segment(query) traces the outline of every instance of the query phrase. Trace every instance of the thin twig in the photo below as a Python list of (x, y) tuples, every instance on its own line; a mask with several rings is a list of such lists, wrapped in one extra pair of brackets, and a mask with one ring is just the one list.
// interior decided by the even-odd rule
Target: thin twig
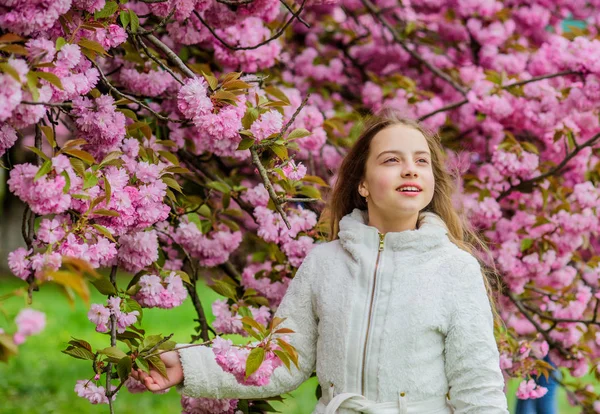
[(166, 65), (159, 59), (153, 55), (145, 44), (139, 36), (134, 36), (134, 38), (140, 45), (148, 57), (154, 61), (172, 76), (176, 81), (182, 85), (184, 85), (184, 82)]
[[(208, 340), (202, 343), (183, 345), (185, 346), (178, 346), (175, 350), (183, 349), (188, 348), (202, 346), (206, 345), (212, 342), (212, 340)], [(147, 359), (151, 357), (158, 356), (164, 353), (174, 351), (172, 350), (160, 350), (162, 351), (154, 354), (152, 354), (144, 355), (143, 359)]]
[(551, 74), (543, 75), (531, 78), (526, 80), (520, 81), (505, 85), (501, 88), (506, 90), (513, 87), (525, 85), (525, 84), (535, 82), (546, 79), (563, 76), (582, 74), (578, 71), (569, 70)]
[[(563, 71), (561, 72), (534, 77), (530, 79), (519, 81), (502, 86), (501, 90), (507, 90), (511, 88), (524, 85), (530, 83), (539, 81), (545, 79), (576, 74), (581, 74), (580, 72), (574, 71)], [(431, 117), (437, 114), (458, 108), (465, 104), (469, 102), (467, 99), (464, 99), (459, 101), (449, 104), (429, 113), (424, 115), (419, 118), (419, 121), (422, 121)]]
[(151, 113), (157, 118), (163, 121), (169, 122), (180, 123), (185, 122), (182, 120), (172, 119), (164, 116), (158, 113), (148, 106), (139, 100), (132, 96), (124, 93), (120, 91), (110, 83), (110, 82), (106, 77), (101, 69), (98, 64), (92, 60), (90, 61), (96, 68), (99, 72), (100, 76), (103, 81), (111, 91), (123, 98), (127, 99), (137, 104)]
[(509, 298), (515, 305), (527, 320), (535, 327), (537, 331), (541, 333), (544, 338), (551, 348), (555, 348), (567, 359), (572, 359), (572, 355), (567, 352), (558, 342), (552, 339), (547, 331), (541, 327), (537, 321), (529, 314), (522, 303), (512, 294), (508, 293)]
[(173, 8), (166, 17), (165, 17), (151, 29), (146, 30), (146, 29), (141, 28), (137, 31), (136, 35), (144, 35), (152, 33), (164, 26), (171, 18), (174, 14), (176, 10), (176, 7), (173, 7)]
[[(111, 383), (112, 375), (112, 362), (107, 363), (106, 382), (106, 395), (108, 399), (109, 403), (109, 409), (111, 414), (114, 414), (114, 408), (112, 402), (112, 398), (116, 391), (115, 389), (114, 393), (111, 389), (112, 385)], [(116, 347), (116, 326), (117, 324), (115, 312), (111, 312), (110, 318), (111, 326), (110, 334), (111, 338), (111, 347)], [(109, 278), (116, 292), (117, 288), (116, 283), (116, 279), (117, 265), (112, 265), (111, 272)], [(110, 293), (109, 298), (115, 296)]]
[(291, 229), (291, 226), (281, 205), (279, 201), (279, 197), (275, 192), (272, 185), (267, 172), (265, 168), (262, 164), (258, 155), (256, 147), (253, 145), (250, 149), (251, 154), (253, 163), (258, 170), (263, 180), (263, 183), (275, 205), (276, 210), (278, 211), (282, 218), (288, 229)]
[(245, 47), (235, 46), (231, 45), (218, 36), (214, 29), (208, 25), (208, 24), (196, 10), (194, 13), (201, 22), (222, 45), (229, 49), (234, 51), (241, 50), (253, 50), (265, 45), (278, 38), (282, 35), (293, 20), (299, 16), (304, 7), (306, 0), (303, 0), (299, 9), (297, 13), (292, 12), (292, 16), (280, 30), (274, 35), (270, 38), (253, 46)]
[(158, 347), (172, 338), (174, 334), (173, 333), (165, 337), (158, 342), (148, 351), (147, 350), (148, 354), (149, 354), (155, 351)]
[(170, 61), (186, 76), (193, 79), (197, 77), (194, 73), (170, 48), (152, 34), (148, 34), (144, 36), (156, 47), (165, 54)]
[(431, 112), (424, 115), (419, 118), (419, 121), (423, 121), (439, 113), (445, 112), (450, 110), (455, 109), (469, 102), (466, 98), (463, 100), (449, 104)]
[[(284, 0), (280, 0), (280, 1), (288, 11), (294, 15), (300, 23), (301, 22), (305, 27), (310, 28), (311, 26), (304, 20), (303, 20), (299, 14), (301, 9), (296, 13), (293, 10)], [(216, 0), (218, 1), (220, 0)]]
[(322, 199), (318, 198), (280, 198), (282, 197), (278, 198), (280, 204), (283, 204), (289, 202), (313, 202), (322, 201)]
[(57, 103), (41, 102), (25, 101), (21, 101), (21, 104), (30, 105), (42, 105), (50, 107), (69, 108), (72, 106), (71, 103), (66, 102), (62, 103)]
[(600, 322), (594, 318), (590, 320), (583, 320), (567, 318), (557, 318), (547, 315), (540, 311), (532, 307), (527, 305), (523, 305), (526, 309), (533, 313), (537, 315), (542, 319), (543, 319), (558, 323), (582, 323), (588, 325), (600, 325)]
[(307, 103), (310, 96), (308, 93), (299, 106), (283, 128), (278, 135), (273, 138), (268, 140), (264, 140), (254, 145), (258, 148), (266, 147), (272, 145), (276, 141), (282, 138), (289, 128), (293, 123), (303, 108)]
[[(218, 177), (209, 170), (210, 169), (205, 168), (201, 161), (195, 156), (187, 151), (183, 150), (179, 150), (177, 153), (180, 158), (199, 172), (213, 181), (218, 181)], [(254, 206), (248, 203), (243, 200), (238, 196), (232, 196), (232, 197), (240, 207), (250, 215), (256, 223), (256, 219), (253, 214)]]
[(253, 0), (215, 0), (219, 3), (224, 4), (230, 6), (239, 6), (249, 4), (255, 1)]

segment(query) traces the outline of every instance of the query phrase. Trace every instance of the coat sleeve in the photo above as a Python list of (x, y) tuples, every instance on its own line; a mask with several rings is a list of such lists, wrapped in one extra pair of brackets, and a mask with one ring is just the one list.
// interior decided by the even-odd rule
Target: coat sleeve
[(450, 389), (450, 404), (454, 407), (454, 414), (473, 414), (477, 413), (496, 414), (508, 414), (506, 397), (504, 391), (504, 379), (500, 369), (498, 348), (494, 336), (492, 311), (486, 291), (480, 265), (474, 257), (470, 257), (468, 264), (459, 271), (456, 284), (451, 300), (449, 326), (445, 341), (445, 369)]
[(184, 374), (184, 381), (177, 388), (180, 393), (191, 397), (251, 399), (275, 396), (294, 390), (310, 377), (315, 368), (316, 360), (317, 320), (313, 307), (312, 298), (311, 280), (314, 280), (316, 259), (314, 249), (306, 257), (293, 278), (274, 316), (287, 319), (279, 326), (292, 329), (294, 333), (289, 335), (290, 343), (297, 349), (299, 370), (292, 363), (290, 371), (283, 365), (275, 369), (268, 384), (263, 386), (245, 385), (238, 383), (233, 374), (226, 372), (216, 363), (215, 356), (211, 348), (204, 346), (192, 347), (178, 350)]

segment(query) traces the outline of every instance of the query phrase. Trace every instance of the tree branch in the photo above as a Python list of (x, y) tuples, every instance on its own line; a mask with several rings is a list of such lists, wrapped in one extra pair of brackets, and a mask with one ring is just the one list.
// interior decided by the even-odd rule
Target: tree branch
[(147, 30), (142, 28), (138, 29), (136, 35), (144, 35), (152, 33), (164, 26), (170, 19), (174, 14), (176, 10), (175, 6), (173, 8), (166, 17), (165, 17), (151, 29)]
[[(110, 413), (114, 414), (114, 410), (112, 398), (117, 390), (113, 392), (111, 389), (112, 369), (113, 365), (111, 361), (107, 364), (106, 381), (106, 396), (108, 397)], [(117, 324), (115, 312), (111, 312), (110, 318), (111, 326), (110, 334), (111, 340), (111, 347), (116, 347), (116, 326)], [(117, 265), (113, 265), (111, 269), (110, 278), (110, 282), (117, 291), (116, 280)], [(115, 296), (113, 295), (109, 295), (109, 298)]]
[[(209, 170), (204, 167), (197, 157), (185, 150), (179, 150), (177, 153), (181, 159), (193, 167), (205, 176), (214, 181), (218, 181), (218, 177)], [(249, 214), (256, 223), (256, 219), (253, 215), (254, 207), (240, 198), (239, 196), (232, 196), (232, 197), (240, 207)]]
[[(545, 79), (576, 74), (581, 74), (581, 72), (575, 71), (564, 71), (556, 73), (538, 76), (527, 80), (519, 81), (502, 86), (501, 90), (507, 90), (511, 88), (524, 85), (530, 83), (539, 81)], [(465, 99), (449, 104), (432, 112), (422, 116), (418, 120), (422, 121), (431, 117), (439, 113), (444, 112), (458, 108), (465, 104), (469, 102), (467, 99)]]
[(27, 105), (42, 105), (50, 107), (66, 108), (70, 108), (72, 106), (71, 103), (66, 102), (60, 103), (39, 102), (26, 101), (22, 101), (19, 103)]
[(571, 159), (577, 155), (582, 150), (587, 147), (594, 145), (600, 138), (600, 133), (598, 133), (581, 145), (575, 144), (575, 150), (570, 153), (555, 167), (545, 173), (533, 178), (523, 181), (516, 185), (512, 186), (503, 192), (497, 197), (497, 201), (500, 201), (516, 190), (529, 189), (538, 182), (561, 171)]
[(166, 65), (159, 59), (153, 55), (143, 41), (139, 36), (134, 36), (135, 41), (137, 41), (148, 57), (154, 61), (161, 67), (171, 75), (179, 84), (184, 85), (184, 82)]
[(208, 25), (208, 24), (197, 11), (194, 10), (194, 13), (200, 21), (211, 33), (222, 45), (229, 49), (234, 51), (241, 50), (253, 50), (265, 45), (274, 40), (280, 37), (295, 18), (299, 18), (299, 15), (303, 9), (305, 4), (306, 0), (303, 0), (299, 9), (297, 13), (292, 12), (292, 16), (280, 30), (274, 35), (270, 38), (256, 45), (247, 47), (233, 46), (228, 43), (220, 37), (218, 35), (213, 28)]
[(547, 331), (541, 327), (537, 321), (529, 314), (522, 303), (512, 294), (508, 293), (507, 295), (509, 298), (530, 323), (535, 327), (537, 331), (541, 333), (544, 338), (549, 345), (551, 347), (558, 350), (566, 359), (572, 359), (572, 355), (568, 352), (556, 341), (552, 339)]
[(572, 75), (579, 75), (582, 73), (578, 71), (569, 70), (551, 74), (543, 75), (535, 77), (525, 80), (516, 82), (509, 84), (503, 86), (502, 89), (506, 90), (513, 87), (525, 85), (525, 84), (535, 82), (546, 79), (563, 76)]
[(97, 63), (90, 59), (89, 61), (95, 66), (99, 73), (102, 80), (110, 90), (121, 97), (129, 100), (137, 104), (151, 113), (157, 118), (163, 121), (169, 122), (180, 123), (186, 122), (183, 120), (171, 119), (160, 114), (156, 112), (151, 108), (142, 102), (130, 95), (124, 93), (120, 91), (110, 83), (111, 82), (107, 79), (102, 70)]
[(165, 54), (170, 61), (187, 77), (192, 79), (197, 77), (194, 73), (170, 48), (152, 34), (148, 34), (144, 36), (156, 47)]
[(250, 149), (251, 154), (253, 163), (258, 170), (263, 180), (263, 183), (275, 205), (276, 210), (278, 211), (282, 218), (288, 229), (291, 229), (291, 226), (282, 207), (281, 208), (280, 199), (275, 192), (272, 185), (267, 172), (265, 168), (262, 164), (258, 155), (256, 147), (253, 145)]
[(407, 46), (407, 45), (392, 26), (381, 16), (381, 10), (378, 10), (376, 6), (369, 0), (361, 0), (364, 5), (375, 18), (380, 21), (382, 25), (386, 27), (393, 37), (395, 42), (399, 44), (408, 54), (428, 68), (432, 73), (452, 86), (456, 90), (464, 96), (466, 96), (467, 90), (447, 74), (426, 60), (416, 52)]

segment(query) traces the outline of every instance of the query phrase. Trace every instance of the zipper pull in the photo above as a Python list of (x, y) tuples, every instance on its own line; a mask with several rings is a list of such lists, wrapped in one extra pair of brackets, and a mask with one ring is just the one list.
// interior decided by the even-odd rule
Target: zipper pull
[(384, 247), (384, 239), (385, 235), (380, 233), (379, 234), (379, 251), (383, 251)]

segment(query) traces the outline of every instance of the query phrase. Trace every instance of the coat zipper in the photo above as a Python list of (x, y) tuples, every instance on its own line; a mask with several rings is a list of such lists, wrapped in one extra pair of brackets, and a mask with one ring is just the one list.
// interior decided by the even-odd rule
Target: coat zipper
[(366, 362), (367, 346), (369, 338), (369, 334), (371, 322), (371, 318), (376, 285), (377, 272), (381, 254), (384, 248), (384, 237), (385, 235), (378, 232), (379, 238), (379, 245), (377, 257), (373, 280), (373, 285), (370, 303), (369, 312), (368, 322), (365, 340), (363, 352), (362, 371), (362, 378), (361, 393), (364, 397), (365, 393), (365, 370)]

